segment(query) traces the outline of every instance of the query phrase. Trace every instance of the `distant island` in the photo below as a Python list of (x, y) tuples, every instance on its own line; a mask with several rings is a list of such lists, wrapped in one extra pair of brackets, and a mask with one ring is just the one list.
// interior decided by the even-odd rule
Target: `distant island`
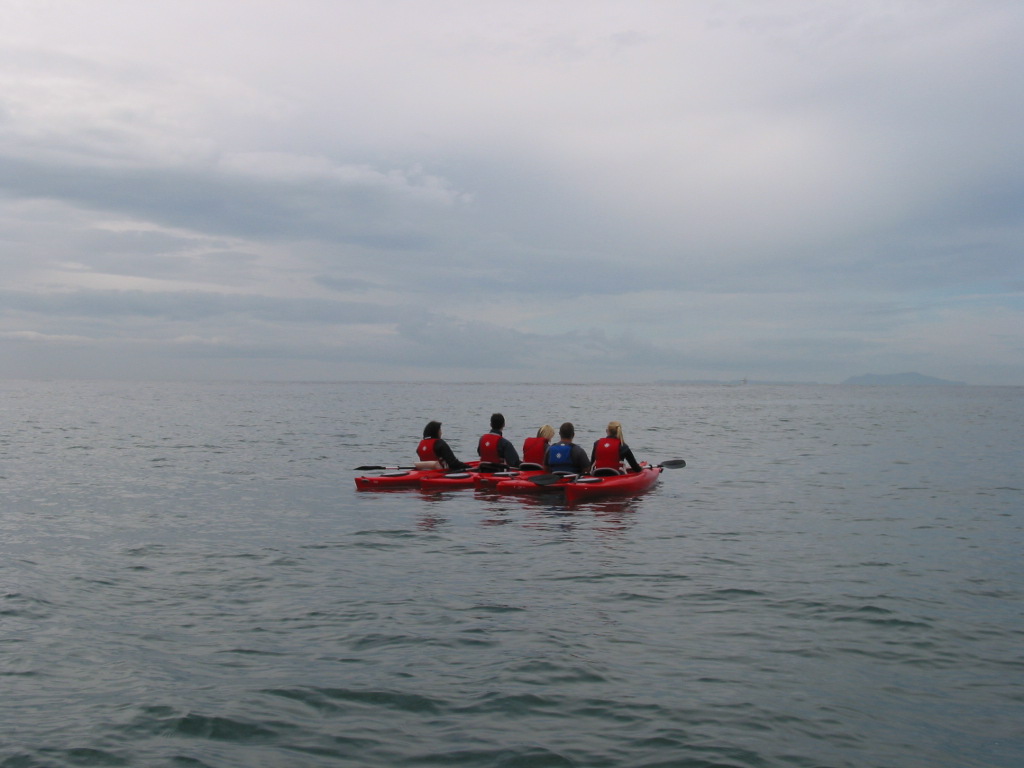
[(882, 375), (868, 374), (849, 378), (842, 382), (842, 385), (868, 386), (965, 386), (966, 382), (952, 381), (923, 375), (918, 373), (906, 373)]

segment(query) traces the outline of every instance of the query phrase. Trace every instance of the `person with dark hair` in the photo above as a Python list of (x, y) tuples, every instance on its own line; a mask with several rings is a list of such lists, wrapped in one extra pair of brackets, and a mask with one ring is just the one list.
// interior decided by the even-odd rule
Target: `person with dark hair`
[(624, 442), (621, 422), (613, 421), (608, 424), (605, 437), (595, 441), (590, 457), (592, 466), (591, 471), (595, 474), (621, 474), (623, 470), (623, 461), (627, 462), (633, 472), (640, 472), (641, 468), (628, 445)]
[(493, 413), (490, 420), (491, 430), (480, 438), (478, 442), (478, 454), (482, 463), (512, 467), (518, 467), (520, 463), (520, 458), (513, 444), (501, 434), (505, 424), (505, 419), (501, 413)]
[(449, 445), (441, 437), (441, 421), (430, 421), (423, 430), (423, 438), (417, 447), (416, 451), (420, 460), (416, 465), (418, 469), (427, 469), (432, 463), (437, 468), (459, 471), (465, 470), (468, 466), (457, 459)]
[(552, 444), (547, 450), (545, 457), (545, 470), (552, 473), (562, 472), (580, 474), (586, 474), (591, 463), (584, 449), (572, 442), (575, 435), (574, 426), (571, 422), (564, 422), (559, 429), (559, 442)]

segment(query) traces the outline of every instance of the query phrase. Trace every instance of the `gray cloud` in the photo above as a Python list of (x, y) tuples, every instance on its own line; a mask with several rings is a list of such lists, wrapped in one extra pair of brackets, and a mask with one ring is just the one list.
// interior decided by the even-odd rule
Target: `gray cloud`
[[(154, 168), (73, 168), (0, 157), (0, 182), (9, 195), (53, 199), (210, 234), (254, 238), (312, 238), (354, 243), (371, 247), (421, 249), (429, 243), (430, 220), (421, 212), (415, 212), (413, 203), (422, 202), (432, 209), (440, 201), (426, 194), (403, 174), (380, 174), (305, 181), (268, 179), (220, 169)], [(412, 212), (402, 218), (403, 201)]]
[(246, 315), (262, 321), (287, 323), (340, 324), (394, 322), (410, 314), (409, 310), (365, 303), (309, 298), (294, 299), (204, 292), (86, 291), (38, 294), (0, 290), (0, 306), (9, 311), (36, 313), (52, 318), (58, 316), (99, 318), (138, 317), (196, 321), (227, 315)]
[(70, 375), (91, 365), (69, 351), (87, 344), (112, 361), (134, 357), (133, 374), (169, 375), (163, 355), (195, 361), (187, 375), (266, 375), (275, 359), (302, 361), (309, 376), (415, 376), (419, 370), (535, 379), (539, 376), (723, 377), (834, 379), (911, 361), (926, 373), (989, 383), (1024, 382), (1021, 320), (1024, 102), (1015, 97), (1024, 63), (1019, 44), (1024, 9), (954, 0), (930, 5), (777, 3), (761, 9), (744, 3), (571, 3), (558, 14), (540, 6), (379, 3), (370, 8), (318, 2), (290, 14), (274, 0), (241, 17), (231, 3), (152, 2), (144, 10), (98, 0), (87, 14), (75, 3), (58, 1), (11, 14), (0, 49), (0, 336), (10, 371), (41, 370), (58, 349)]

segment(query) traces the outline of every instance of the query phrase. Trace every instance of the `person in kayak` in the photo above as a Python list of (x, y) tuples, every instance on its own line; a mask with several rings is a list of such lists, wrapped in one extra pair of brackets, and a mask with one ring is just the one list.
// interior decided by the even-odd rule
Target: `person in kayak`
[(624, 441), (621, 423), (617, 421), (611, 421), (607, 426), (605, 437), (595, 441), (590, 458), (591, 472), (595, 474), (610, 474), (609, 469), (620, 475), (623, 470), (623, 461), (627, 462), (632, 472), (640, 472), (641, 468), (628, 445)]
[(547, 449), (545, 457), (545, 470), (550, 473), (561, 472), (573, 473), (582, 475), (586, 473), (590, 466), (590, 462), (584, 449), (572, 442), (575, 434), (572, 422), (564, 422), (559, 429), (559, 442), (553, 444)]
[(423, 438), (417, 447), (416, 451), (420, 461), (416, 464), (417, 469), (437, 468), (458, 471), (465, 470), (468, 466), (457, 459), (449, 445), (441, 437), (441, 422), (435, 421), (430, 421), (423, 430)]
[(539, 428), (536, 436), (527, 438), (524, 442), (521, 469), (543, 469), (546, 451), (555, 433), (551, 425), (545, 424)]
[(511, 442), (502, 436), (502, 431), (505, 425), (505, 420), (502, 414), (496, 413), (490, 417), (491, 431), (480, 437), (478, 443), (478, 453), (481, 463), (486, 463), (511, 467), (518, 467), (520, 463), (519, 455)]

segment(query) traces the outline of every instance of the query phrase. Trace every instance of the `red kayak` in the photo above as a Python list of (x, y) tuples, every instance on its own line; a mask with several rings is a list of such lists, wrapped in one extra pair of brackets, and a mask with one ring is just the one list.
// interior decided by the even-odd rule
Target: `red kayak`
[[(377, 465), (367, 465), (355, 468), (359, 470), (393, 470), (377, 475), (366, 475), (354, 478), (358, 490), (384, 490), (392, 488), (419, 487), (426, 480), (456, 474), (443, 469), (417, 469), (413, 467), (388, 467)], [(468, 465), (471, 469), (475, 469), (478, 462), (474, 461)]]
[(657, 483), (663, 470), (661, 466), (644, 466), (641, 472), (630, 472), (625, 474), (594, 477), (581, 477), (560, 487), (564, 490), (567, 504), (603, 496), (630, 496), (637, 495), (653, 488)]
[(377, 475), (360, 476), (355, 478), (355, 482), (357, 490), (383, 490), (391, 488), (418, 487), (423, 479), (432, 476), (445, 474), (442, 470), (413, 470), (404, 470), (392, 471)]
[(441, 490), (465, 488), (470, 488), (475, 485), (477, 472), (437, 472), (433, 476), (423, 478), (420, 483), (420, 487), (426, 490)]
[(494, 485), (494, 490), (499, 493), (528, 494), (563, 490), (568, 483), (572, 481), (575, 475), (568, 475), (562, 480), (554, 482), (536, 483), (532, 481), (534, 477), (552, 477), (541, 471), (522, 472), (516, 477), (503, 480)]
[[(508, 470), (490, 473), (476, 473), (475, 478), (475, 485), (478, 487), (492, 489), (499, 483), (508, 480), (523, 476), (525, 473), (519, 470)], [(539, 470), (531, 474), (540, 474)]]
[(425, 478), (420, 483), (421, 488), (428, 490), (439, 490), (475, 487), (493, 487), (500, 481), (519, 474), (518, 470), (509, 470), (502, 465), (477, 462), (471, 462), (464, 471), (453, 471), (443, 472), (431, 477)]

